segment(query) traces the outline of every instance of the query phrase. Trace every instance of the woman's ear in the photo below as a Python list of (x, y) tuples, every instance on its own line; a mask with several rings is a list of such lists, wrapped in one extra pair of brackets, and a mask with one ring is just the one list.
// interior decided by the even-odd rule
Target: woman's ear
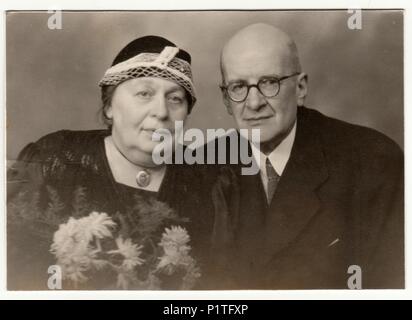
[(299, 75), (297, 81), (296, 93), (297, 103), (298, 106), (303, 106), (307, 94), (308, 88), (308, 77), (306, 73), (302, 73), (300, 74)]
[(110, 128), (112, 127), (113, 123), (113, 114), (111, 105), (105, 105), (102, 109), (103, 116), (103, 120), (106, 125)]
[(112, 120), (113, 118), (112, 106), (110, 105), (106, 106), (105, 106), (104, 112), (105, 114), (105, 118), (108, 120)]

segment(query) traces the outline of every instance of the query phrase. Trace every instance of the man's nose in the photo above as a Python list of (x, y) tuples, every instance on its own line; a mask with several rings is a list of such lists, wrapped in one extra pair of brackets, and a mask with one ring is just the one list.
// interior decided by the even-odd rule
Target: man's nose
[(248, 95), (245, 102), (247, 107), (250, 109), (254, 110), (258, 110), (261, 107), (266, 104), (266, 101), (263, 95), (259, 92), (258, 88), (254, 87), (251, 87), (249, 91)]
[(159, 95), (155, 100), (152, 106), (152, 115), (158, 118), (163, 120), (167, 118), (168, 116), (168, 111), (167, 102), (165, 97)]

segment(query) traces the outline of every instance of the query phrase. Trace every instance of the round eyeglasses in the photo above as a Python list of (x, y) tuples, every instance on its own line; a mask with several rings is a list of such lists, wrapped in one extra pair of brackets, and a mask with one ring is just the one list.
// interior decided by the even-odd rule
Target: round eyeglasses
[(275, 97), (279, 93), (280, 89), (280, 85), (282, 81), (292, 77), (300, 74), (300, 72), (297, 72), (290, 75), (279, 78), (273, 76), (269, 76), (263, 77), (255, 84), (249, 84), (245, 81), (238, 81), (230, 83), (226, 86), (222, 85), (220, 87), (222, 91), (226, 91), (230, 99), (235, 102), (241, 102), (245, 101), (248, 95), (251, 87), (256, 87), (258, 90), (264, 97), (269, 98)]

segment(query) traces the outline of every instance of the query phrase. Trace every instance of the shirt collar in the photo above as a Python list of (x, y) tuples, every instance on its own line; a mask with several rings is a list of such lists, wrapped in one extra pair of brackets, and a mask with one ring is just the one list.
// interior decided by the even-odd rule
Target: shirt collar
[(290, 156), (293, 145), (295, 139), (296, 131), (296, 120), (292, 129), (289, 133), (277, 147), (267, 156), (263, 153), (255, 146), (251, 142), (251, 146), (254, 158), (258, 160), (260, 156), (260, 161), (256, 161), (260, 169), (264, 171), (266, 159), (267, 157), (271, 163), (273, 167), (280, 176), (282, 175)]

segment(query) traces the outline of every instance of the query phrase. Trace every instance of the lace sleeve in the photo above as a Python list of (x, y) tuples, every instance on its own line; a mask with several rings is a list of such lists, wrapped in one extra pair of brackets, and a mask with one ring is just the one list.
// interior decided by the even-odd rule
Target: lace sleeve
[[(8, 200), (15, 196), (19, 191), (28, 189), (32, 191), (39, 190), (40, 186), (50, 179), (58, 179), (63, 176), (69, 163), (76, 161), (77, 153), (83, 152), (82, 145), (76, 141), (71, 142), (78, 148), (69, 145), (70, 141), (74, 140), (70, 131), (62, 130), (57, 132), (49, 134), (41, 138), (36, 142), (28, 144), (20, 153), (16, 161), (9, 168), (7, 174)], [(84, 139), (84, 135), (79, 135), (79, 137)]]
[(21, 151), (16, 161), (14, 161), (7, 171), (7, 199), (9, 201), (17, 194), (21, 191), (29, 189), (35, 189), (42, 183), (43, 179), (41, 164), (41, 151), (39, 147), (36, 143), (30, 143)]

